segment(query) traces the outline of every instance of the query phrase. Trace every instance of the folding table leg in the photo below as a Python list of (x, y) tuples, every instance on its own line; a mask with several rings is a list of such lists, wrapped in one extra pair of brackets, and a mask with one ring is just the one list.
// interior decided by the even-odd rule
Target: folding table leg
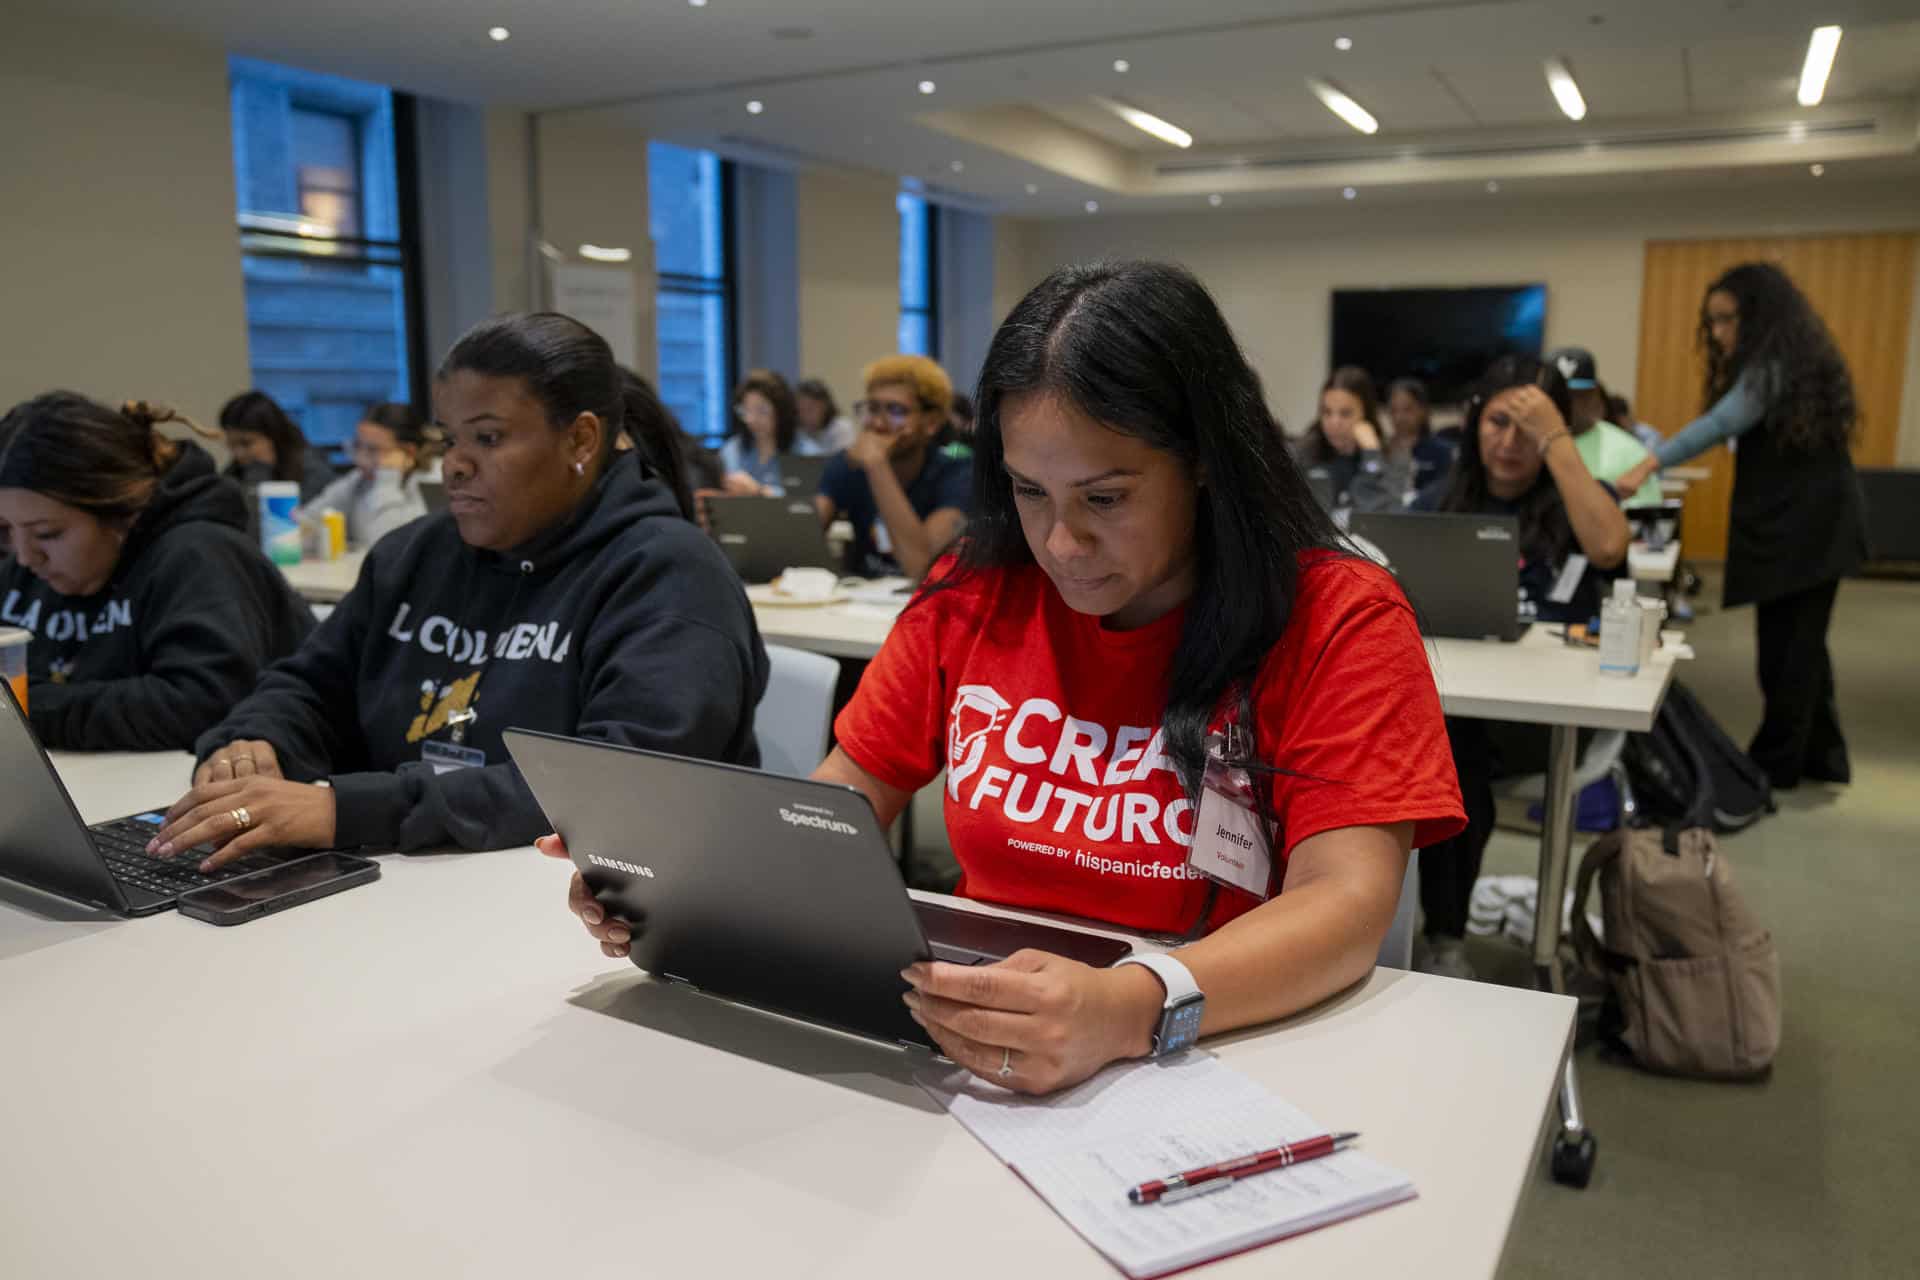
[[(1568, 725), (1553, 725), (1550, 738), (1532, 955), (1537, 984), (1545, 991), (1568, 994), (1560, 956), (1562, 906), (1569, 870), (1576, 799), (1572, 785), (1577, 747), (1577, 729)], [(1556, 1182), (1584, 1188), (1590, 1180), (1597, 1142), (1585, 1127), (1570, 1046), (1564, 1067), (1559, 1098), (1563, 1125), (1553, 1147), (1552, 1168)]]

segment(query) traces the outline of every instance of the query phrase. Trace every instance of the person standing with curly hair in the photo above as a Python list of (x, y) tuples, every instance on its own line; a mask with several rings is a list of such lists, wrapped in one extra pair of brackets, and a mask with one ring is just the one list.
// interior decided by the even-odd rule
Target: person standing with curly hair
[(1763, 720), (1747, 751), (1777, 789), (1791, 789), (1803, 779), (1843, 783), (1850, 781), (1850, 763), (1839, 720), (1826, 636), (1840, 580), (1867, 558), (1864, 506), (1848, 447), (1857, 414), (1851, 375), (1827, 327), (1786, 273), (1770, 263), (1746, 263), (1730, 269), (1709, 287), (1701, 307), (1700, 336), (1708, 354), (1704, 399), (1712, 406), (1619, 481), (1627, 493), (1656, 469), (1679, 464), (1722, 442), (1735, 441), (1735, 471), (1723, 605), (1756, 604), (1757, 667), (1764, 703)]

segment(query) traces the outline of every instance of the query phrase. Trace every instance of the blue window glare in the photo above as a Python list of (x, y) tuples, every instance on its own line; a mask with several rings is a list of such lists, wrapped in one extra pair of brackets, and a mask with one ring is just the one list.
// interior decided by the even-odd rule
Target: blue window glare
[(902, 353), (938, 357), (934, 276), (935, 213), (923, 197), (903, 191), (896, 198), (899, 221), (899, 274), (900, 308), (897, 330), (897, 348)]
[(657, 273), (656, 296), (657, 347), (660, 396), (687, 431), (716, 444), (730, 429), (728, 406), (731, 326), (725, 245), (724, 169), (715, 154), (657, 142), (649, 144), (649, 222)]
[(228, 60), (237, 203), (253, 385), (277, 399), (316, 445), (345, 443), (369, 403), (409, 399), (408, 324), (405, 260), (399, 237), (399, 192), (395, 155), (393, 93), (386, 87), (237, 57)]

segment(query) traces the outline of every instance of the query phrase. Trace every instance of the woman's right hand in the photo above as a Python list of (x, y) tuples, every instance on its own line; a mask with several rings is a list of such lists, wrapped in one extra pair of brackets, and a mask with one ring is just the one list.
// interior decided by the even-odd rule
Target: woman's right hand
[[(567, 900), (568, 909), (577, 916), (588, 933), (599, 942), (604, 955), (610, 958), (624, 958), (629, 955), (631, 941), (638, 928), (634, 923), (611, 915), (596, 901), (581, 875), (576, 871), (571, 878)], [(536, 849), (547, 856), (568, 861), (570, 855), (559, 835), (548, 835), (535, 840)]]
[(210, 782), (221, 782), (252, 777), (279, 779), (284, 777), (273, 744), (263, 740), (236, 740), (218, 749), (198, 766), (193, 776), (193, 786), (197, 787)]
[(1567, 423), (1552, 399), (1539, 388), (1529, 385), (1514, 389), (1510, 394), (1509, 409), (1521, 430), (1537, 447), (1544, 448), (1559, 434), (1570, 432)]

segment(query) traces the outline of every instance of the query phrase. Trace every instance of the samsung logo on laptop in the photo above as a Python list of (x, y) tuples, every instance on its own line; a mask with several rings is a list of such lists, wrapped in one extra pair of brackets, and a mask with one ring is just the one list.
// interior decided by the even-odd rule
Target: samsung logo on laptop
[(1479, 527), (1476, 531), (1476, 540), (1509, 542), (1513, 541), (1513, 533), (1507, 526), (1501, 525)]
[(655, 878), (655, 873), (650, 867), (618, 860), (605, 858), (598, 855), (588, 854), (586, 859), (593, 865), (607, 869), (623, 872), (630, 875), (648, 878)]
[(845, 835), (857, 835), (859, 829), (846, 822), (810, 813), (800, 813), (782, 806), (778, 811), (782, 820), (791, 825), (818, 829)]

